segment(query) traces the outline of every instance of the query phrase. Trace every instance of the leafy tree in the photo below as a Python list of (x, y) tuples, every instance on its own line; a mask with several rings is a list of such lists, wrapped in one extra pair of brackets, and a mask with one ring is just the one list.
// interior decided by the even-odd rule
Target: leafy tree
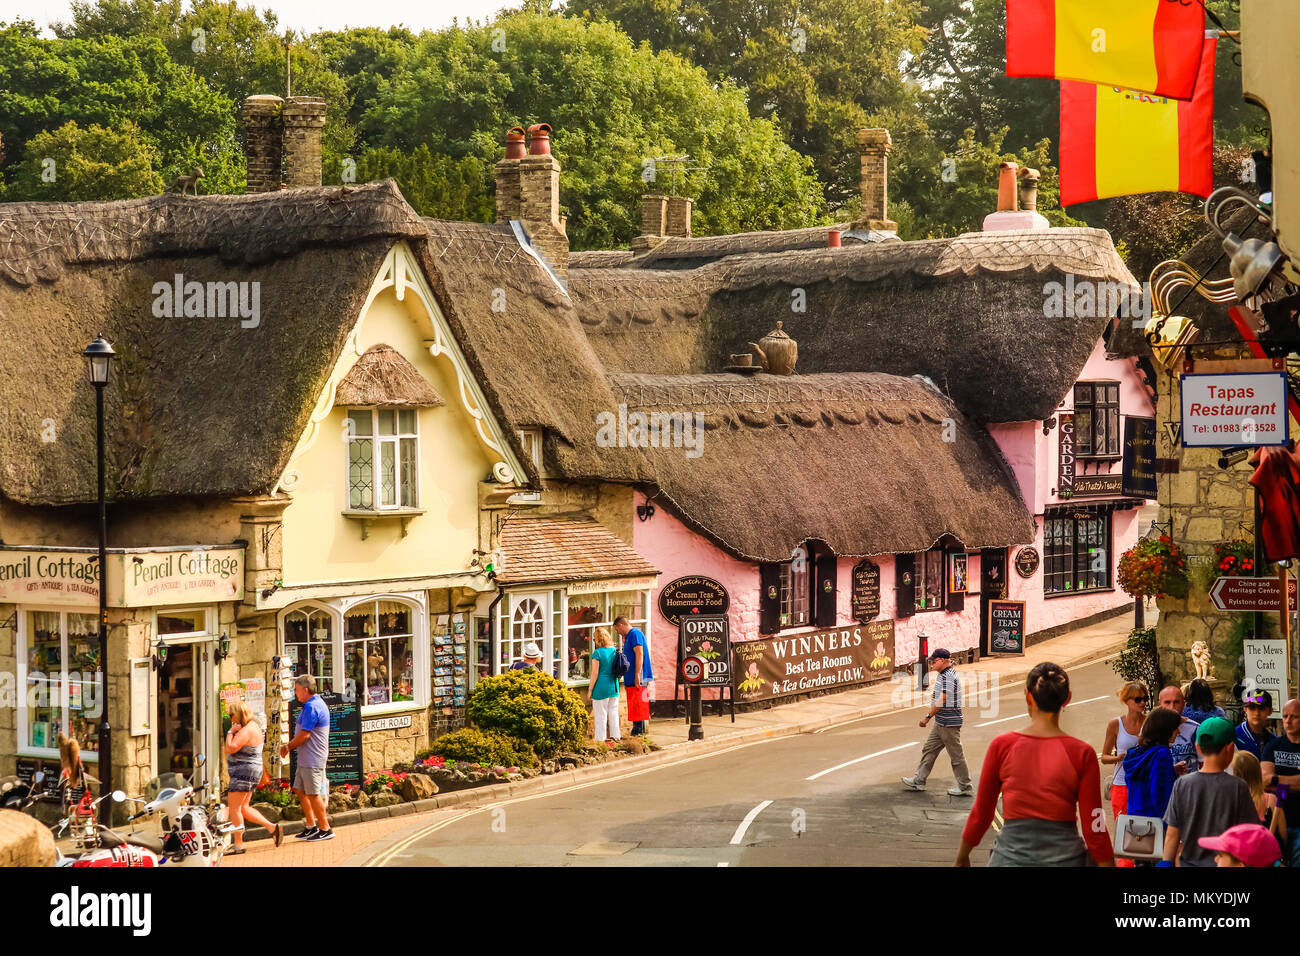
[[(423, 145), (458, 162), (473, 157), (487, 170), (500, 157), (502, 136), (509, 127), (547, 121), (555, 128), (551, 147), (562, 163), (561, 184), (573, 248), (606, 248), (627, 242), (639, 232), (638, 197), (645, 192), (669, 188), (698, 199), (692, 227), (698, 234), (808, 225), (826, 219), (821, 187), (809, 163), (783, 142), (778, 126), (767, 120), (750, 120), (743, 94), (730, 83), (718, 84), (677, 56), (637, 47), (612, 25), (522, 12), (486, 24), (422, 34), (408, 55), (404, 71), (376, 80), (377, 98), (359, 117), (360, 134), (372, 146), (411, 152)], [(459, 202), (477, 208), (492, 194), (485, 174), (477, 197), (467, 193)], [(648, 164), (657, 157), (690, 155), (686, 168)], [(504, 39), (505, 50), (493, 50), (493, 38)], [(679, 170), (671, 179), (664, 169)]]
[(917, 24), (920, 0), (679, 0), (572, 0), (568, 8), (570, 15), (613, 20), (636, 41), (649, 43), (655, 50), (670, 50), (703, 67), (716, 81), (733, 81), (747, 91), (750, 114), (779, 121), (791, 146), (813, 160), (830, 204), (842, 203), (857, 190), (858, 170), (855, 136), (858, 129), (872, 124), (870, 117), (886, 109), (903, 110), (916, 107), (917, 90), (907, 85), (899, 69), (900, 59), (921, 52), (925, 31)]
[(3, 193), (4, 201), (36, 200), (45, 201), (90, 201), (141, 197), (161, 193), (165, 185), (156, 170), (158, 161), (157, 150), (130, 120), (111, 130), (95, 124), (83, 129), (72, 120), (55, 131), (38, 133), (28, 144), (23, 162), (18, 165)]
[[(356, 164), (356, 180), (362, 182), (376, 181), (391, 177), (396, 180), (405, 198), (420, 215), (433, 218), (469, 221), (487, 221), (493, 218), (494, 208), (489, 187), (493, 180), (491, 169), (475, 156), (457, 160), (449, 156), (434, 154), (426, 142), (409, 153), (388, 146), (364, 151)], [(331, 166), (327, 166), (326, 182), (342, 182), (341, 169), (337, 174)]]

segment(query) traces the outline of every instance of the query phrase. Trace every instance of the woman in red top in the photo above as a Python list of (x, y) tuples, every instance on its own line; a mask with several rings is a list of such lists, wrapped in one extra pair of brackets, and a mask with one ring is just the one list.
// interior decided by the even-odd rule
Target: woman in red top
[[(1004, 825), (989, 862), (989, 866), (1059, 866), (1114, 865), (1114, 854), (1102, 807), (1098, 758), (1090, 745), (1061, 731), (1059, 724), (1060, 712), (1070, 699), (1068, 675), (1060, 666), (1045, 661), (1032, 669), (1027, 679), (1026, 700), (1031, 723), (1024, 731), (1001, 734), (993, 740), (983, 762), (977, 796), (964, 829), (956, 866), (970, 866), (970, 852), (981, 840), (992, 822), (999, 794), (1002, 796)], [(1076, 820), (1083, 821), (1081, 840)]]

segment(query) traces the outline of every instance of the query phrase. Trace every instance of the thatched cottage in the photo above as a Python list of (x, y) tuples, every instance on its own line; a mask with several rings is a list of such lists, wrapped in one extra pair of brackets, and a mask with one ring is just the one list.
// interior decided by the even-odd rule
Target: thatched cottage
[[(322, 188), (308, 123), (276, 151), (261, 99), (248, 107), (251, 194), (0, 207), (0, 317), (11, 331), (0, 369), (19, 395), (0, 415), (0, 668), (37, 693), (0, 710), (0, 756), (0, 773), (55, 757), (54, 735), (68, 728), (94, 759), (96, 626), (94, 402), (79, 353), (101, 332), (119, 354), (106, 392), (109, 514), (109, 706), (116, 784), (135, 792), (148, 777), (217, 750), (223, 690), (259, 702), (275, 722), (281, 675), (305, 670), (360, 704), (364, 767), (390, 766), (457, 721), (476, 679), (508, 667), (533, 640), (557, 677), (584, 684), (593, 629), (624, 615), (650, 635), (659, 698), (672, 696), (675, 630), (657, 607), (663, 582), (703, 575), (728, 591), (733, 641), (812, 633), (868, 619), (861, 588), (875, 589), (874, 633), (895, 643), (869, 667), (872, 678), (914, 658), (920, 631), (958, 652), (978, 648), (990, 596), (1026, 601), (1030, 633), (1123, 609), (1112, 582), (1113, 554), (1137, 534), (1132, 501), (1115, 494), (1068, 503), (1058, 494), (1055, 419), (1063, 407), (1092, 415), (1093, 471), (1110, 471), (1117, 416), (1151, 412), (1133, 361), (1110, 361), (1103, 346), (1108, 316), (1044, 317), (1044, 283), (1067, 280), (1133, 284), (1105, 233), (1086, 229), (991, 233), (918, 243), (899, 242), (883, 212), (884, 154), (874, 139), (864, 147), (864, 187), (876, 204), (829, 249), (825, 230), (695, 239), (689, 235), (690, 201), (651, 198), (647, 233), (631, 252), (569, 254), (558, 194), (558, 166), (539, 127), (521, 157), (518, 131), (498, 173), (501, 223), (421, 220), (391, 183)], [(798, 374), (779, 374), (794, 347), (769, 334), (781, 322), (798, 343)], [(669, 425), (665, 441), (644, 442), (639, 415)], [(767, 343), (768, 372), (743, 366), (751, 343)], [(293, 189), (274, 189), (277, 169), (292, 170)], [(1032, 547), (1043, 561), (1014, 561)]]

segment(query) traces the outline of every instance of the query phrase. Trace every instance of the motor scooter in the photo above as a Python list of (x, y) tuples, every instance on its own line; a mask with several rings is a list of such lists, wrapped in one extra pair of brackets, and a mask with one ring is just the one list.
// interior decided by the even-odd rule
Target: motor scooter
[[(57, 858), (55, 864), (59, 867), (152, 867), (161, 865), (164, 860), (161, 845), (149, 835), (138, 833), (121, 834), (97, 822), (96, 811), (105, 796), (91, 801), (88, 791), (58, 824), (51, 828), (57, 841), (67, 831), (71, 832), (74, 845), (79, 852), (74, 855), (66, 855), (56, 847)], [(44, 774), (38, 771), (35, 775), (32, 788), (26, 801), (16, 809), (24, 809), (37, 800), (47, 796), (42, 789)], [(127, 800), (125, 793), (118, 789), (110, 795), (115, 803)]]
[[(143, 809), (127, 818), (129, 823), (146, 816), (157, 815), (162, 849), (168, 863), (183, 866), (217, 866), (229, 845), (234, 828), (229, 822), (225, 807), (204, 799), (210, 787), (205, 783), (196, 788), (193, 784), (193, 776), (188, 782), (175, 773), (152, 778), (146, 788), (147, 800), (132, 800), (143, 804)], [(204, 762), (204, 755), (198, 754), (195, 759), (195, 774)]]

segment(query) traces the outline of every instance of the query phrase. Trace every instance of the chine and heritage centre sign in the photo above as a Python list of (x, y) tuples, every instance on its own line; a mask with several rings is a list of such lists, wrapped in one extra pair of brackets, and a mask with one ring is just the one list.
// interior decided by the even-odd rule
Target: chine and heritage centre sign
[(1284, 445), (1288, 439), (1288, 411), (1285, 373), (1280, 372), (1245, 372), (1213, 374), (1183, 374), (1180, 379), (1181, 391), (1181, 432), (1183, 445), (1189, 447)]

